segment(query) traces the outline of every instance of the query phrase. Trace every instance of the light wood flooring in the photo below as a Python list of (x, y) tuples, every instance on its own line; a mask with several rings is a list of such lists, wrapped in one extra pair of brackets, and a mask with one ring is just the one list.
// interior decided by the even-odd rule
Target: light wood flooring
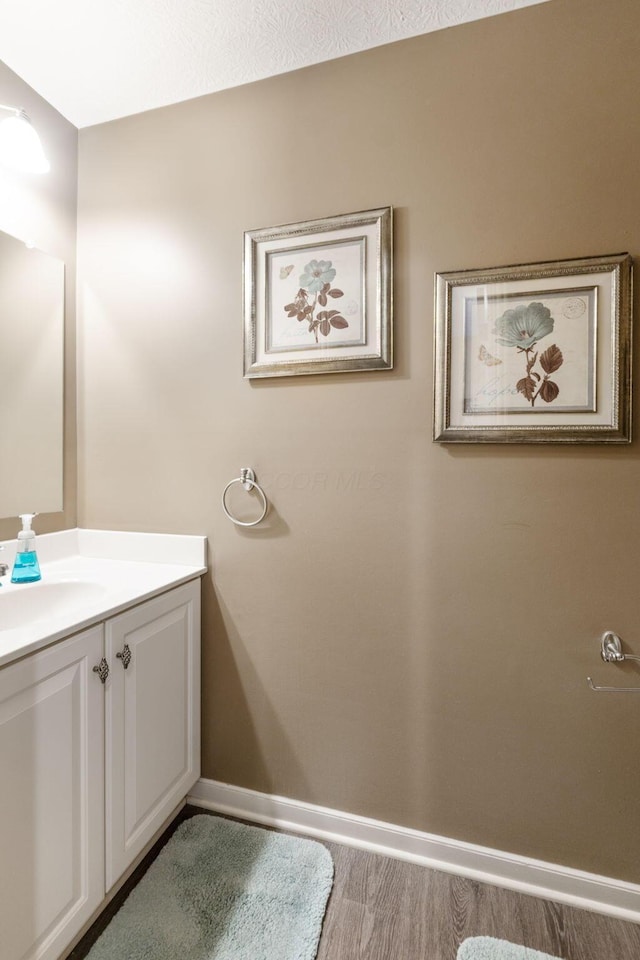
[(640, 960), (640, 926), (528, 896), (426, 868), (334, 844), (327, 844), (334, 858), (335, 868), (334, 886), (323, 928), (317, 960), (455, 960), (459, 944), (467, 937), (490, 936), (508, 940), (568, 960)]
[[(335, 879), (326, 914), (317, 960), (455, 960), (459, 944), (469, 936), (489, 936), (505, 939), (568, 960), (640, 960), (640, 926), (494, 887), (470, 880), (333, 843), (325, 843), (335, 862)], [(118, 896), (70, 955), (69, 960), (81, 960), (171, 834), (169, 829)], [(173, 826), (186, 817), (207, 811), (187, 806)]]

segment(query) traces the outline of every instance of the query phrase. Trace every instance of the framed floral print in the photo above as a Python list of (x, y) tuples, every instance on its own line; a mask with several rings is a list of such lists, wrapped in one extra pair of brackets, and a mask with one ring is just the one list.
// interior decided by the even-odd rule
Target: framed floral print
[(436, 274), (436, 291), (434, 440), (445, 442), (499, 442), (628, 443), (631, 439), (631, 363), (632, 259), (627, 253), (608, 256)]
[(244, 237), (244, 378), (259, 378), (324, 373), (390, 369), (392, 364), (392, 208), (384, 208), (246, 232)]

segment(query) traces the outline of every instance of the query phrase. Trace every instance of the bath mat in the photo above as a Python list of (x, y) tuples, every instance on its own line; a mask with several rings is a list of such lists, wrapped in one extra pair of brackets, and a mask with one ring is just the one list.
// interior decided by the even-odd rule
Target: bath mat
[(529, 948), (511, 943), (504, 940), (487, 937), (474, 937), (464, 940), (458, 951), (457, 960), (561, 960), (561, 959)]
[(333, 864), (328, 850), (317, 842), (268, 831), (208, 815), (196, 815), (181, 824), (87, 955), (87, 960), (313, 960), (316, 956), (324, 913), (333, 880)]

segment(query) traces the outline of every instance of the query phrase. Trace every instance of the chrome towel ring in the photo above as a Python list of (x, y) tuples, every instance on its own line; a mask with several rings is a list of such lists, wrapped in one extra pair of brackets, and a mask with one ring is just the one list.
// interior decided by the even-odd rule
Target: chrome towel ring
[[(241, 468), (240, 477), (232, 479), (225, 487), (222, 494), (222, 508), (227, 517), (235, 524), (239, 526), (250, 527), (259, 524), (266, 516), (268, 509), (268, 502), (265, 493), (256, 481), (254, 471), (250, 468)], [(226, 495), (231, 486), (239, 482), (248, 491), (255, 489), (262, 501), (263, 510), (258, 519), (251, 521), (242, 521), (233, 516), (229, 510), (226, 503)]]

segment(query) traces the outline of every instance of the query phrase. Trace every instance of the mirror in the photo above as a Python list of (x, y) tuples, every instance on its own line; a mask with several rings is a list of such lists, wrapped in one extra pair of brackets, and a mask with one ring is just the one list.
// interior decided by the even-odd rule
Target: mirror
[(23, 512), (57, 512), (63, 510), (63, 433), (64, 263), (0, 231), (0, 517), (14, 517)]

